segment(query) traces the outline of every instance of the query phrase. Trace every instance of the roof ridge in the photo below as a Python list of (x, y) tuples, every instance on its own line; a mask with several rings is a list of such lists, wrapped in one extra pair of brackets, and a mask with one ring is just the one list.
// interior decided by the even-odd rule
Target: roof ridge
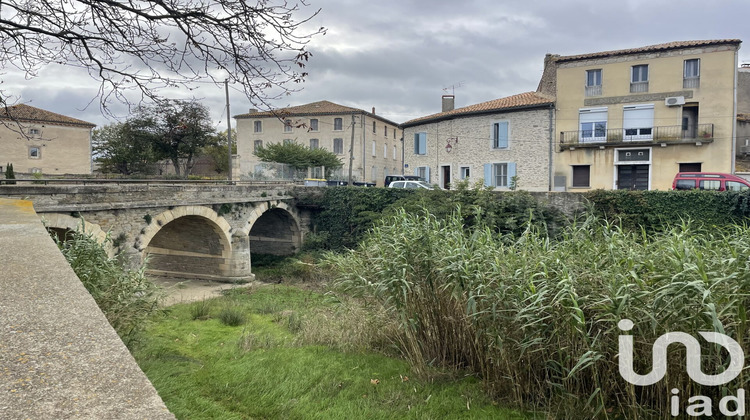
[(669, 50), (725, 44), (739, 44), (743, 41), (739, 39), (715, 39), (711, 40), (699, 40), (675, 41), (638, 47), (614, 50), (610, 50), (597, 52), (554, 57), (554, 61), (562, 62), (567, 61), (573, 61), (591, 58), (635, 54), (645, 52)]
[(13, 119), (21, 121), (34, 122), (42, 122), (91, 127), (95, 127), (95, 124), (82, 120), (32, 106), (24, 103), (10, 106), (0, 107), (0, 119)]

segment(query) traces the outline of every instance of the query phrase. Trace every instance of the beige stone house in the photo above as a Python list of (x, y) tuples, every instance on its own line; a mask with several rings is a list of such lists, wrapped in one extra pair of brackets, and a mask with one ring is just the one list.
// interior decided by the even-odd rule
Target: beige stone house
[(24, 104), (0, 108), (0, 165), (4, 171), (7, 163), (12, 163), (15, 173), (19, 175), (37, 173), (48, 175), (70, 175), (91, 174), (91, 134), (95, 124), (51, 112)]
[(736, 96), (739, 39), (673, 42), (637, 48), (566, 56), (548, 55), (545, 60), (545, 72), (539, 90), (556, 95), (556, 115), (557, 145), (554, 158), (554, 190), (587, 191), (593, 189), (669, 189), (676, 173), (682, 171), (735, 172), (737, 102)]
[(480, 182), (500, 190), (514, 187), (531, 191), (548, 191), (550, 187), (550, 159), (554, 146), (554, 100), (552, 96), (537, 92), (528, 92), (455, 109), (454, 96), (444, 95), (442, 112), (408, 121), (403, 124), (405, 144), (405, 165), (407, 173), (419, 175), (429, 182), (447, 190), (455, 180), (467, 180), (472, 184)]
[[(383, 185), (385, 176), (402, 173), (402, 133), (397, 123), (377, 115), (374, 109), (370, 112), (325, 101), (312, 103), (265, 112), (252, 110), (248, 113), (234, 116), (237, 122), (237, 150), (239, 157), (239, 178), (251, 178), (262, 166), (260, 161), (254, 154), (254, 150), (261, 145), (292, 141), (313, 148), (324, 148), (339, 156), (343, 164), (343, 168), (331, 178), (348, 180), (351, 157), (352, 176), (354, 181), (377, 183), (378, 187)], [(312, 171), (307, 176), (314, 177), (323, 177), (321, 173)]]

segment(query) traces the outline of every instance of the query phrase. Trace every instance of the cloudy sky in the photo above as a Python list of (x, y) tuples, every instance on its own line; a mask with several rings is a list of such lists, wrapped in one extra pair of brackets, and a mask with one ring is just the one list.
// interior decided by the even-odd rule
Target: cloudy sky
[[(740, 63), (750, 63), (750, 33), (747, 22), (750, 15), (750, 0), (626, 0), (599, 2), (576, 0), (372, 0), (307, 0), (308, 6), (301, 9), (304, 15), (322, 9), (310, 25), (327, 27), (327, 33), (312, 40), (307, 49), (314, 54), (306, 69), (309, 75), (301, 91), (273, 103), (276, 108), (324, 100), (368, 110), (375, 106), (377, 114), (398, 123), (440, 111), (440, 96), (446, 93), (455, 93), (457, 108), (536, 89), (546, 53), (568, 55), (627, 48), (684, 40), (737, 38), (747, 41), (740, 50)], [(101, 114), (95, 97), (98, 85), (79, 70), (68, 68), (43, 69), (32, 81), (11, 73), (3, 75), (1, 89), (21, 97), (21, 102), (102, 125), (114, 122)], [(203, 84), (193, 91), (174, 92), (176, 97), (198, 96), (210, 109), (218, 129), (226, 129), (224, 88)], [(232, 116), (248, 111), (252, 103), (234, 88), (230, 91)]]

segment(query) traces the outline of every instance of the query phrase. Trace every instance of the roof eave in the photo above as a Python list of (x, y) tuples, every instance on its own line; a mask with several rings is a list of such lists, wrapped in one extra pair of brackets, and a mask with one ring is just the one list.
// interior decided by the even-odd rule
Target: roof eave
[(413, 122), (407, 122), (400, 125), (401, 129), (426, 124), (439, 122), (463, 117), (510, 112), (514, 112), (537, 108), (548, 108), (555, 105), (553, 100), (551, 102), (518, 106), (512, 107), (486, 110), (470, 111), (447, 115), (440, 115), (433, 118), (428, 118)]

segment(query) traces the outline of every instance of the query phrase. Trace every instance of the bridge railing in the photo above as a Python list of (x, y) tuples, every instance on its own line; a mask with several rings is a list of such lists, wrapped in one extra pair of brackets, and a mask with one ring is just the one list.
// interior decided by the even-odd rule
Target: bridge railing
[(48, 179), (0, 179), (0, 185), (27, 185), (31, 184), (46, 185), (104, 185), (140, 184), (149, 185), (291, 185), (303, 185), (305, 181), (288, 181), (266, 180), (239, 181), (219, 180), (184, 180), (162, 179), (113, 179), (79, 178), (52, 178)]

